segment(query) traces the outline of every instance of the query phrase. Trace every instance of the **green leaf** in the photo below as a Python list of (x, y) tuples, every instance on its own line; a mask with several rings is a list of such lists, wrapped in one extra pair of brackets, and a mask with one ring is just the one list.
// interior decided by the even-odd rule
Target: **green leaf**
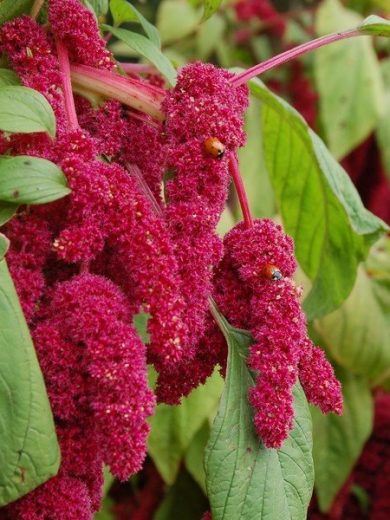
[(114, 23), (114, 26), (118, 26), (125, 22), (136, 22), (140, 23), (146, 34), (151, 41), (155, 45), (160, 49), (161, 45), (160, 34), (156, 27), (149, 22), (134, 6), (125, 0), (110, 0), (110, 8)]
[(363, 21), (358, 28), (359, 32), (375, 36), (379, 36), (390, 37), (390, 21), (376, 15), (372, 15), (363, 20)]
[(40, 204), (50, 202), (66, 196), (70, 193), (65, 176), (59, 168), (53, 163), (47, 160), (39, 158), (27, 156), (17, 156), (13, 157), (5, 156), (0, 156), (0, 200), (10, 202), (21, 204)]
[(143, 342), (145, 344), (149, 343), (150, 339), (150, 335), (147, 331), (148, 320), (152, 316), (148, 313), (141, 312), (133, 316), (133, 324), (139, 336)]
[(9, 86), (0, 88), (0, 129), (7, 132), (25, 133), (40, 132), (47, 132), (50, 136), (55, 137), (56, 131), (56, 124), (54, 112), (50, 105), (43, 95), (32, 89), (21, 86)]
[(33, 4), (34, 0), (2, 0), (0, 3), (0, 25), (7, 21), (17, 17), (25, 13), (29, 13)]
[(198, 25), (199, 21), (199, 16), (196, 10), (186, 2), (174, 0), (167, 0), (159, 4), (156, 24), (161, 35), (161, 38), (164, 44), (168, 44), (174, 42), (191, 34)]
[(161, 504), (159, 508), (153, 517), (153, 520), (199, 520), (207, 510), (208, 506), (207, 500), (199, 488), (186, 471), (182, 471), (174, 485), (170, 489)]
[(53, 419), (43, 379), (30, 336), (5, 260), (0, 261), (0, 419), (1, 439), (0, 462), (0, 506), (3, 506), (27, 493), (56, 474), (60, 463), (60, 452), (56, 437)]
[(206, 420), (193, 438), (190, 444), (187, 452), (185, 456), (185, 464), (188, 471), (206, 495), (206, 476), (203, 462), (205, 450), (209, 439), (210, 431), (209, 421)]
[(221, 392), (223, 384), (220, 375), (216, 372), (207, 380), (206, 384), (197, 388), (177, 406), (170, 406), (163, 404), (158, 405), (156, 413), (151, 419), (151, 431), (148, 444), (149, 454), (152, 458), (159, 472), (167, 484), (173, 484), (177, 476), (181, 462), (194, 436), (204, 422), (216, 408)]
[(204, 21), (211, 17), (219, 8), (222, 3), (223, 0), (203, 0), (204, 11), (202, 20)]
[[(378, 60), (371, 40), (367, 38), (354, 38), (349, 40), (336, 43), (318, 49), (314, 57), (314, 74), (319, 94), (319, 102), (320, 114), (327, 142), (332, 153), (338, 158), (342, 158), (364, 140), (375, 128), (383, 107), (384, 90)], [(347, 9), (340, 4), (338, 0), (326, 0), (317, 11), (316, 25), (317, 31), (320, 35), (336, 32), (359, 24), (362, 18), (355, 12)]]
[(0, 87), (13, 86), (20, 85), (20, 81), (19, 78), (15, 72), (11, 70), (3, 68), (0, 68)]
[(266, 165), (274, 188), (275, 197), (287, 232), (294, 237), (297, 258), (303, 270), (313, 283), (312, 289), (304, 303), (304, 307), (309, 320), (328, 313), (339, 306), (346, 298), (354, 285), (358, 264), (367, 255), (369, 247), (388, 226), (365, 209), (356, 190), (347, 174), (332, 156), (318, 136), (312, 132), (298, 112), (280, 98), (271, 92), (258, 80), (252, 80), (249, 85), (253, 95), (262, 101), (261, 115), (263, 130), (263, 142)]
[(140, 34), (129, 31), (125, 29), (115, 28), (108, 25), (101, 26), (106, 30), (111, 32), (115, 36), (139, 54), (151, 62), (168, 81), (172, 85), (174, 85), (176, 80), (176, 71), (168, 59), (163, 55), (161, 51), (152, 41)]
[(8, 250), (10, 243), (9, 239), (4, 235), (5, 234), (0, 233), (0, 261), (2, 261)]
[(81, 1), (95, 16), (97, 20), (101, 17), (106, 15), (108, 11), (108, 0), (81, 0)]
[(390, 139), (390, 59), (388, 58), (381, 61), (380, 65), (385, 86), (385, 97), (380, 120), (376, 132), (377, 140), (381, 153), (384, 166), (388, 177), (390, 180), (390, 145), (389, 147)]
[(226, 29), (226, 22), (224, 18), (217, 14), (201, 25), (196, 36), (197, 52), (199, 57), (203, 62), (209, 59), (213, 52), (217, 51)]
[(281, 450), (265, 449), (253, 427), (253, 414), (247, 395), (254, 382), (245, 362), (245, 357), (252, 338), (246, 333), (233, 328), (221, 317), (222, 324), (229, 347), (228, 367), (225, 387), (217, 416), (213, 424), (205, 458), (206, 482), (212, 512), (213, 520), (228, 520), (232, 519), (249, 520), (257, 519), (280, 520), (301, 520), (305, 518), (312, 491), (314, 479), (312, 457), (311, 420), (306, 400), (300, 385), (294, 388), (295, 406), (294, 428)]
[(0, 226), (4, 225), (7, 222), (14, 216), (18, 208), (18, 204), (6, 202), (0, 200)]
[(270, 178), (266, 168), (262, 143), (261, 118), (261, 106), (259, 100), (251, 95), (250, 104), (245, 116), (245, 130), (247, 134), (247, 142), (245, 146), (239, 150), (239, 158), (240, 168), (247, 193), (249, 203), (252, 213), (255, 218), (270, 217), (276, 213), (275, 203), (275, 199)]
[(390, 327), (390, 305), (385, 313), (377, 296), (375, 284), (362, 267), (358, 274), (356, 283), (351, 294), (339, 309), (315, 322), (315, 328), (321, 336), (333, 358), (341, 365), (355, 373), (364, 375), (372, 380), (381, 376), (390, 366), (390, 351), (389, 347)]
[(372, 430), (373, 412), (373, 401), (367, 381), (346, 371), (338, 370), (337, 375), (342, 382), (344, 399), (344, 411), (342, 416), (337, 416), (333, 414), (324, 415), (316, 408), (312, 407), (313, 429), (313, 453), (315, 472), (315, 489), (321, 511), (325, 512), (329, 510), (335, 497), (347, 478), (360, 455), (363, 447)]

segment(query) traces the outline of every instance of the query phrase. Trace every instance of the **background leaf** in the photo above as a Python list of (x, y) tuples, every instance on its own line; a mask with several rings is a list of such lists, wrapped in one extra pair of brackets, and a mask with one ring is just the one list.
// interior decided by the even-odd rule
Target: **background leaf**
[(331, 355), (339, 364), (355, 373), (364, 375), (371, 379), (376, 379), (389, 369), (390, 365), (390, 306), (386, 305), (387, 311), (383, 308), (376, 292), (376, 285), (362, 267), (359, 271), (356, 283), (350, 296), (339, 309), (315, 322), (315, 328), (319, 333)]
[(313, 422), (313, 453), (315, 472), (315, 488), (320, 509), (325, 512), (329, 510), (336, 495), (344, 483), (360, 455), (364, 445), (372, 430), (373, 416), (373, 401), (368, 383), (364, 378), (356, 376), (341, 369), (337, 371), (337, 376), (342, 383), (344, 400), (344, 409), (342, 417), (333, 414), (323, 415), (317, 408), (311, 407)]
[(207, 500), (199, 488), (186, 471), (182, 471), (174, 485), (170, 489), (152, 520), (199, 520), (207, 510), (208, 506)]
[(206, 20), (212, 16), (219, 8), (222, 3), (223, 0), (203, 0), (204, 12), (203, 16), (203, 20)]
[(110, 27), (112, 26), (104, 25), (102, 27), (111, 32), (115, 36), (139, 54), (144, 57), (153, 64), (168, 81), (170, 85), (174, 85), (176, 80), (176, 71), (168, 59), (164, 56), (160, 50), (152, 41), (140, 34), (129, 31), (125, 29)]
[(205, 460), (207, 488), (212, 510), (213, 520), (228, 520), (233, 519), (249, 520), (264, 518), (271, 520), (301, 520), (306, 517), (307, 508), (311, 497), (314, 477), (311, 451), (312, 447), (310, 414), (302, 388), (298, 384), (294, 390), (295, 402), (295, 413), (294, 428), (281, 450), (265, 449), (252, 424), (253, 413), (247, 397), (248, 391), (253, 384), (253, 379), (246, 365), (243, 355), (247, 350), (251, 340), (249, 335), (231, 327), (225, 321), (225, 333), (229, 348), (228, 372), (219, 410), (212, 428)]
[(0, 129), (7, 132), (25, 133), (40, 132), (46, 132), (54, 138), (56, 131), (56, 124), (54, 112), (50, 105), (43, 95), (32, 89), (21, 86), (10, 86), (0, 88)]
[(0, 261), (0, 435), (2, 440), (0, 454), (0, 507), (15, 500), (44, 482), (57, 473), (60, 461), (60, 452), (56, 437), (53, 419), (43, 379), (30, 336), (5, 260)]
[(222, 389), (223, 383), (220, 375), (216, 372), (203, 385), (194, 390), (188, 397), (182, 399), (181, 406), (170, 406), (163, 404), (158, 405), (156, 413), (151, 419), (152, 430), (149, 437), (148, 450), (159, 472), (167, 484), (173, 484), (178, 473), (180, 465), (193, 438), (204, 422), (216, 409)]
[(124, 22), (139, 22), (150, 40), (160, 49), (161, 45), (160, 34), (156, 27), (149, 22), (134, 6), (125, 0), (110, 0), (110, 9), (113, 17), (114, 25), (117, 26)]
[(298, 112), (280, 98), (272, 93), (258, 80), (251, 80), (250, 87), (252, 94), (262, 101), (261, 112), (265, 161), (274, 189), (275, 197), (287, 232), (294, 237), (297, 258), (300, 265), (313, 284), (312, 289), (304, 303), (305, 311), (309, 320), (328, 313), (339, 306), (346, 299), (354, 284), (359, 263), (367, 255), (369, 247), (387, 227), (383, 222), (365, 209), (356, 190), (347, 174), (331, 155), (317, 135), (312, 132)]
[(209, 421), (206, 420), (193, 438), (185, 456), (185, 463), (187, 471), (188, 471), (200, 487), (206, 496), (206, 477), (204, 465), (204, 456), (210, 433), (210, 428)]
[(0, 200), (13, 203), (24, 204), (40, 204), (50, 202), (63, 197), (70, 193), (65, 176), (59, 168), (53, 163), (45, 159), (27, 156), (0, 156)]
[(159, 4), (157, 15), (157, 26), (161, 35), (162, 43), (168, 44), (180, 39), (192, 33), (199, 23), (199, 16), (196, 9), (189, 4), (190, 3), (174, 0), (167, 0)]
[[(354, 38), (344, 41), (323, 47), (317, 50), (314, 56), (314, 74), (319, 96), (320, 115), (327, 142), (332, 153), (338, 158), (343, 157), (365, 139), (375, 128), (382, 110), (384, 91), (378, 61), (370, 38)], [(319, 35), (331, 33), (357, 26), (361, 21), (361, 17), (355, 12), (345, 8), (336, 0), (326, 0), (319, 8), (316, 18), (316, 28)]]
[(29, 13), (33, 4), (34, 0), (2, 0), (0, 3), (0, 25), (7, 21), (12, 19), (25, 13)]

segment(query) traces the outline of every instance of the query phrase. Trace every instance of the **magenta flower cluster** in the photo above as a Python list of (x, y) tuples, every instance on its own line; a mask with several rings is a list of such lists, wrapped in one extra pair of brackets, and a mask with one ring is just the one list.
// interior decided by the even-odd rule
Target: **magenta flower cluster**
[[(65, 175), (72, 193), (64, 199), (42, 206), (20, 207), (15, 217), (1, 229), (12, 241), (7, 259), (24, 312), (32, 334), (53, 410), (62, 457), (59, 475), (0, 511), (0, 518), (19, 520), (89, 520), (100, 507), (103, 463), (121, 480), (126, 480), (143, 466), (149, 429), (148, 418), (153, 414), (156, 401), (174, 404), (209, 377), (217, 364), (224, 373), (227, 355), (226, 342), (208, 310), (210, 295), (233, 325), (251, 330), (254, 341), (247, 362), (256, 375), (256, 385), (248, 396), (254, 408), (256, 428), (266, 447), (279, 447), (290, 431), (293, 419), (292, 389), (299, 378), (309, 400), (326, 412), (341, 412), (341, 389), (322, 351), (309, 341), (299, 301), (299, 290), (291, 279), (295, 267), (292, 241), (271, 220), (256, 221), (252, 227), (240, 223), (222, 242), (215, 230), (227, 199), (233, 159), (239, 147), (245, 144), (244, 113), (248, 104), (248, 88), (231, 86), (232, 73), (198, 62), (182, 68), (175, 87), (165, 91), (155, 76), (122, 75), (99, 32), (95, 17), (77, 0), (48, 0), (48, 25), (44, 28), (27, 15), (14, 19), (0, 27), (0, 47), (23, 84), (44, 94), (56, 113), (57, 135), (53, 141), (45, 133), (1, 135), (1, 151), (10, 155), (29, 154), (56, 162)], [(97, 107), (71, 90), (71, 67), (91, 81), (98, 77), (122, 92), (127, 86), (154, 109), (143, 112), (117, 98), (104, 100)], [(150, 340), (145, 346), (132, 324), (137, 313), (147, 313)], [(158, 373), (156, 396), (148, 386), (147, 363), (153, 364)], [(164, 114), (164, 121), (150, 114)]]

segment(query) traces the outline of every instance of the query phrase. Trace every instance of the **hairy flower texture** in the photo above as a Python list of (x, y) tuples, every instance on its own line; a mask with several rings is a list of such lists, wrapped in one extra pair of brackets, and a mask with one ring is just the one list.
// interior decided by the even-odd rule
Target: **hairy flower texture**
[(109, 465), (113, 474), (124, 480), (140, 469), (146, 453), (146, 439), (150, 428), (145, 419), (153, 413), (155, 401), (153, 394), (147, 387), (147, 377), (145, 348), (135, 331), (129, 323), (131, 319), (125, 297), (115, 285), (101, 276), (86, 274), (82, 274), (58, 285), (54, 292), (51, 307), (54, 314), (53, 319), (65, 339), (78, 345), (85, 359), (89, 378), (88, 387), (88, 396), (99, 436), (104, 462)]
[(306, 338), (301, 346), (302, 350), (299, 365), (299, 378), (306, 395), (308, 401), (320, 408), (323, 413), (334, 412), (341, 415), (343, 406), (341, 388), (340, 382), (336, 379), (333, 368), (327, 360), (323, 350), (315, 346), (309, 338)]
[(152, 202), (142, 190), (138, 180), (118, 165), (105, 165), (105, 170), (112, 194), (111, 206), (108, 219), (110, 230), (109, 244), (120, 265), (127, 265), (127, 269), (134, 285), (135, 291), (132, 295), (143, 310), (151, 314), (148, 324), (148, 330), (151, 336), (151, 342), (148, 350), (151, 360), (168, 366), (177, 362), (183, 355), (188, 356), (190, 352), (185, 348), (187, 343), (187, 331), (182, 319), (185, 307), (181, 292), (181, 282), (170, 236), (162, 215), (157, 214)]
[(91, 106), (88, 100), (77, 95), (76, 100), (76, 106), (79, 123), (81, 127), (87, 130), (94, 142), (96, 150), (96, 155), (105, 155), (111, 157), (116, 156), (120, 151), (123, 145), (123, 138), (126, 132), (126, 124), (122, 112), (122, 106), (118, 101), (112, 100), (105, 101), (102, 106), (96, 108)]
[(9, 238), (11, 243), (7, 258), (8, 263), (19, 298), (24, 313), (27, 321), (31, 322), (37, 310), (37, 306), (45, 286), (45, 281), (42, 270), (47, 257), (50, 252), (51, 235), (47, 221), (33, 214), (28, 215), (24, 214), (20, 214), (15, 217), (5, 226), (3, 230)]
[(111, 70), (114, 66), (114, 62), (111, 54), (106, 48), (106, 43), (100, 34), (96, 19), (91, 11), (78, 0), (49, 0), (49, 10), (48, 14), (51, 27), (55, 35), (65, 43), (70, 55), (71, 61), (99, 68)]
[(254, 341), (250, 348), (248, 364), (257, 374), (256, 385), (250, 390), (249, 399), (256, 412), (254, 420), (256, 428), (266, 447), (279, 449), (292, 428), (294, 415), (292, 389), (302, 368), (302, 383), (308, 394), (308, 398), (326, 412), (333, 411), (341, 414), (342, 399), (340, 386), (334, 376), (333, 370), (320, 350), (314, 347), (307, 337), (305, 318), (299, 303), (300, 291), (291, 279), (296, 265), (293, 252), (293, 241), (283, 233), (282, 228), (267, 219), (255, 221), (253, 228), (246, 228), (244, 223), (240, 223), (225, 236), (225, 247), (231, 256), (233, 264), (238, 271), (242, 281), (248, 284), (253, 293), (250, 306), (251, 323), (250, 328)]
[(129, 116), (127, 120), (122, 145), (122, 152), (119, 160), (125, 164), (136, 164), (140, 170), (156, 201), (161, 202), (161, 194), (166, 154), (165, 148), (162, 141), (162, 129), (158, 126), (153, 126), (147, 122), (141, 122)]
[(165, 129), (167, 134), (168, 141), (172, 147), (196, 139), (201, 142), (210, 137), (217, 137), (228, 148), (232, 150), (244, 144), (245, 136), (243, 129), (243, 115), (248, 103), (248, 89), (244, 86), (237, 88), (232, 87), (229, 80), (235, 75), (225, 70), (217, 68), (210, 64), (196, 62), (182, 68), (178, 77), (177, 84), (167, 95), (163, 103), (162, 107), (167, 116)]
[(84, 161), (75, 154), (69, 154), (61, 163), (63, 171), (67, 178), (69, 186), (72, 191), (69, 197), (69, 205), (64, 225), (61, 231), (53, 243), (53, 249), (59, 258), (71, 263), (85, 261), (90, 262), (103, 248), (105, 239), (107, 234), (106, 215), (111, 199), (110, 185), (104, 174), (104, 163), (97, 161)]
[(203, 336), (199, 341), (196, 347), (194, 358), (187, 362), (178, 364), (173, 370), (167, 371), (161, 371), (158, 377), (156, 391), (157, 399), (161, 402), (173, 405), (179, 404), (181, 397), (186, 396), (195, 388), (205, 383), (207, 378), (212, 375), (215, 366), (219, 364), (224, 369), (226, 364), (227, 352), (226, 342), (222, 334), (211, 315), (207, 315), (205, 323), (205, 331)]
[(62, 80), (57, 57), (54, 52), (53, 47), (43, 28), (28, 16), (21, 16), (4, 24), (0, 29), (0, 51), (7, 55), (11, 66), (21, 79), (23, 85), (35, 89), (45, 96), (51, 105), (56, 115), (57, 127), (59, 131), (65, 124), (65, 116), (62, 89)]
[(60, 474), (46, 482), (20, 499), (1, 509), (0, 516), (1, 520), (46, 520), (50, 519), (61, 520), (91, 520), (93, 516), (93, 511), (91, 506), (91, 502), (86, 484), (80, 480), (63, 474)]

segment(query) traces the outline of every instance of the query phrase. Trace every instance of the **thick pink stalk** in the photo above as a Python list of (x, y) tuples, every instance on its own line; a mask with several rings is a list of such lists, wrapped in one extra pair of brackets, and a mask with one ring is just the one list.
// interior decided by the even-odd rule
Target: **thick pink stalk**
[(137, 63), (119, 63), (120, 67), (127, 73), (135, 74), (146, 73), (156, 73), (157, 71), (155, 67), (149, 64)]
[(70, 69), (70, 65), (69, 61), (68, 52), (65, 46), (61, 40), (56, 39), (56, 46), (60, 69), (62, 74), (62, 84), (64, 96), (64, 103), (70, 130), (77, 130), (79, 127), (74, 101), (71, 82)]
[(161, 121), (165, 119), (165, 115), (161, 109), (161, 104), (165, 96), (164, 90), (132, 78), (124, 77), (109, 71), (96, 69), (85, 65), (74, 65), (72, 64), (70, 68), (72, 81), (76, 86), (84, 88), (110, 98), (115, 99), (128, 106), (150, 115), (155, 119)]
[(231, 151), (229, 159), (229, 168), (235, 187), (241, 208), (244, 220), (247, 228), (253, 227), (253, 220), (250, 209), (244, 185), (240, 174), (239, 167), (236, 155), (233, 151), (232, 153)]
[(324, 36), (297, 46), (250, 68), (236, 75), (231, 81), (233, 86), (237, 87), (245, 83), (254, 77), (269, 70), (285, 63), (306, 53), (331, 43), (356, 36), (360, 36), (365, 35), (356, 29), (351, 29), (349, 30)]

